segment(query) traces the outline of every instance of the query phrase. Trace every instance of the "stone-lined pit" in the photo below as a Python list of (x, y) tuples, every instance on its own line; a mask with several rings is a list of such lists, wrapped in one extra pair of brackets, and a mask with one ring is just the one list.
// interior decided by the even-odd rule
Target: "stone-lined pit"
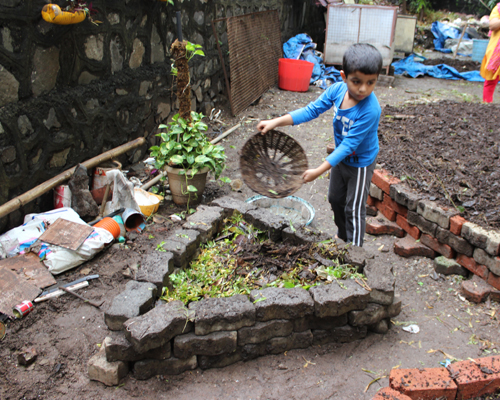
[(164, 246), (169, 251), (153, 255), (153, 263), (160, 268), (152, 268), (145, 262), (135, 277), (145, 283), (130, 282), (124, 291), (115, 297), (110, 307), (105, 313), (105, 322), (112, 332), (103, 342), (103, 350), (89, 361), (89, 374), (91, 379), (114, 382), (132, 369), (136, 379), (146, 379), (158, 375), (173, 375), (197, 368), (220, 368), (237, 362), (250, 360), (264, 355), (333, 342), (344, 343), (364, 338), (368, 332), (386, 333), (390, 326), (390, 320), (401, 312), (401, 302), (394, 291), (395, 281), (391, 266), (379, 264), (367, 258), (363, 249), (358, 247), (348, 247), (347, 261), (366, 275), (369, 291), (352, 280), (343, 281), (343, 285), (327, 284), (311, 287), (309, 291), (298, 287), (290, 289), (269, 287), (251, 292), (249, 296), (240, 295), (224, 298), (210, 298), (191, 303), (186, 308), (181, 301), (159, 302), (150, 309), (171, 273), (177, 268), (185, 268), (195, 255), (200, 244), (209, 241), (219, 232), (223, 219), (231, 216), (236, 211), (240, 212), (246, 221), (265, 232), (275, 241), (285, 240), (296, 245), (320, 241), (326, 238), (324, 234), (311, 228), (290, 228), (285, 220), (268, 211), (228, 197), (213, 200), (212, 206), (199, 206), (196, 213), (188, 217), (183, 229), (174, 231), (166, 240)]

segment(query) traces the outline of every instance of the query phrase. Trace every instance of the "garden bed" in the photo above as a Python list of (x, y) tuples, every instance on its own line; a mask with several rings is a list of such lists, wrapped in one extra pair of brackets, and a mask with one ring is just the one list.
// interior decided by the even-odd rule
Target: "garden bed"
[(403, 181), (403, 184), (417, 191), (421, 197), (436, 201), (445, 207), (455, 208), (465, 219), (487, 228), (500, 229), (499, 161), (500, 149), (499, 107), (495, 105), (442, 101), (436, 104), (410, 105), (402, 107), (386, 106), (382, 114), (379, 130), (380, 150), (377, 163)]
[[(164, 278), (147, 279), (148, 274), (140, 269), (138, 274), (144, 282), (131, 281), (124, 292), (116, 296), (105, 315), (106, 324), (113, 332), (104, 342), (103, 350), (89, 362), (89, 377), (103, 381), (96, 365), (114, 365), (117, 377), (132, 368), (136, 379), (147, 379), (156, 375), (176, 375), (188, 369), (222, 367), (243, 360), (248, 360), (267, 354), (276, 354), (292, 349), (333, 342), (342, 343), (366, 337), (368, 330), (383, 334), (389, 330), (389, 320), (401, 312), (401, 304), (394, 292), (395, 279), (390, 266), (370, 263), (361, 248), (350, 247), (309, 228), (292, 228), (282, 219), (266, 210), (227, 197), (215, 200), (212, 207), (202, 206), (188, 218), (183, 231), (175, 230), (163, 244), (169, 251), (161, 252)], [(161, 301), (151, 308), (165, 280), (169, 280), (162, 296), (169, 302)], [(208, 242), (197, 259), (192, 249)], [(195, 282), (195, 270), (199, 270), (202, 284)], [(227, 217), (232, 217), (228, 226), (223, 224)], [(184, 267), (192, 260), (193, 270)], [(209, 264), (220, 267), (211, 270)]]

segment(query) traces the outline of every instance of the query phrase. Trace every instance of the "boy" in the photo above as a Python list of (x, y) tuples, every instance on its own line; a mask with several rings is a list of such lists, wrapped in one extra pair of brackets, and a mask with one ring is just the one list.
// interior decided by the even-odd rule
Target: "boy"
[(346, 242), (351, 242), (357, 246), (362, 246), (366, 223), (366, 202), (379, 148), (377, 131), (381, 112), (381, 108), (373, 91), (382, 67), (382, 56), (376, 48), (368, 44), (354, 44), (347, 49), (343, 57), (342, 69), (340, 73), (343, 81), (330, 86), (319, 98), (305, 107), (271, 120), (260, 121), (256, 128), (263, 134), (279, 126), (295, 125), (312, 120), (332, 107), (335, 115), (333, 121), (335, 144), (335, 149), (318, 168), (305, 170), (302, 176), (304, 182), (311, 182), (325, 172), (331, 169), (328, 199), (331, 205), (338, 230), (337, 236)]

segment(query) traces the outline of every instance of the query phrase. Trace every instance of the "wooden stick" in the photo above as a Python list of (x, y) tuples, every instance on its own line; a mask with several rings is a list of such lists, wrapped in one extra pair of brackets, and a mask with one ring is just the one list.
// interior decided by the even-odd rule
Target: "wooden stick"
[(457, 55), (459, 46), (466, 31), (468, 27), (468, 23), (466, 23), (466, 24), (462, 31), (461, 35), (457, 44), (457, 46), (454, 52), (453, 59), (454, 61)]
[(240, 127), (241, 125), (240, 123), (236, 125), (216, 138), (209, 143), (214, 144), (218, 142)]
[[(61, 184), (73, 176), (75, 167), (72, 167), (64, 172), (39, 185), (32, 189), (0, 206), (0, 218), (5, 216), (25, 205), (55, 187)], [(112, 159), (132, 149), (143, 145), (146, 141), (145, 137), (141, 137), (106, 152), (82, 163), (80, 163), (88, 169), (95, 167), (104, 162)]]

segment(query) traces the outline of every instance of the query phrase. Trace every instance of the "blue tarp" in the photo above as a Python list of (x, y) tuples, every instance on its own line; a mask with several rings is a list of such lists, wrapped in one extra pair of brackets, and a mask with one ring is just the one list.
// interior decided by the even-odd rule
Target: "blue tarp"
[(284, 57), (291, 59), (299, 59), (311, 62), (315, 65), (314, 66), (310, 84), (316, 83), (320, 88), (325, 89), (334, 82), (338, 82), (342, 80), (340, 73), (335, 67), (326, 67), (321, 57), (317, 56), (315, 53), (316, 44), (312, 40), (310, 36), (306, 34), (299, 34), (290, 39), (283, 45)]
[(414, 55), (416, 54), (411, 54), (411, 55), (399, 61), (392, 63), (395, 75), (405, 75), (414, 78), (421, 76), (428, 75), (432, 77), (441, 79), (458, 80), (462, 79), (464, 80), (476, 82), (484, 82), (484, 78), (481, 77), (479, 71), (458, 72), (456, 69), (445, 64), (441, 64), (433, 66), (424, 64), (417, 61), (422, 61), (426, 59), (425, 57)]
[[(435, 38), (433, 42), (435, 50), (445, 53), (450, 53), (453, 51), (444, 47), (446, 39), (458, 39), (462, 33), (459, 29), (449, 26), (438, 21), (434, 21), (431, 26), (431, 31)], [(465, 33), (462, 40), (470, 40), (469, 34)], [(464, 54), (458, 53), (459, 55), (470, 56), (470, 54)]]

